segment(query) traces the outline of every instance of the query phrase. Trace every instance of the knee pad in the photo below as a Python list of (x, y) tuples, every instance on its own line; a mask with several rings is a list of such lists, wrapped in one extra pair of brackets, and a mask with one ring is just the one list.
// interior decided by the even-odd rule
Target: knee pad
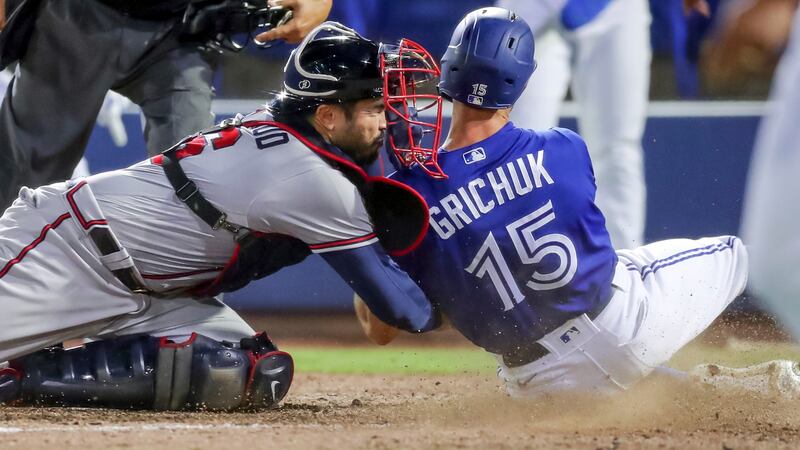
[(153, 408), (157, 410), (173, 410), (188, 407), (197, 409), (226, 410), (242, 406), (253, 407), (269, 407), (278, 403), (287, 393), (293, 379), (293, 360), (288, 353), (277, 350), (264, 332), (252, 338), (242, 339), (237, 348), (194, 333), (186, 342), (174, 343), (163, 337), (159, 342), (159, 349), (156, 367), (155, 392)]
[(265, 333), (243, 339), (237, 344), (217, 341), (195, 333), (184, 342), (173, 342), (168, 339), (141, 335), (93, 342), (79, 348), (67, 350), (59, 348), (43, 350), (11, 362), (11, 368), (0, 382), (0, 401), (16, 400), (23, 403), (49, 405), (102, 406), (117, 408), (169, 410), (186, 409), (226, 410), (242, 407), (268, 407), (276, 405), (288, 392), (293, 376), (293, 360), (289, 354), (277, 350)]

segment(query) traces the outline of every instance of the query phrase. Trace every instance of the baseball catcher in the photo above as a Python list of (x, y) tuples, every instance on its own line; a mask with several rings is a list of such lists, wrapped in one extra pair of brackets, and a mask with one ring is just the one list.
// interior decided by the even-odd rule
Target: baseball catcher
[[(0, 319), (0, 360), (9, 363), (0, 373), (0, 400), (30, 403), (173, 409), (196, 407), (215, 409), (274, 405), (284, 397), (292, 381), (293, 365), (289, 354), (279, 351), (265, 333), (257, 333), (228, 307), (213, 298), (217, 293), (232, 291), (318, 252), (365, 300), (383, 322), (414, 333), (436, 328), (438, 318), (422, 292), (387, 254), (401, 254), (413, 248), (427, 229), (428, 213), (419, 196), (399, 183), (368, 177), (360, 166), (374, 161), (384, 141), (385, 67), (395, 67), (394, 75), (405, 72), (397, 61), (408, 61), (417, 76), (437, 76), (431, 57), (418, 45), (413, 52), (374, 43), (338, 23), (327, 22), (312, 31), (291, 55), (284, 70), (284, 90), (263, 110), (226, 120), (220, 125), (188, 137), (161, 154), (128, 168), (33, 189), (25, 188), (0, 220), (0, 295), (6, 312)], [(72, 338), (92, 341), (77, 349), (64, 350), (57, 345)], [(391, 90), (405, 89), (394, 82)]]

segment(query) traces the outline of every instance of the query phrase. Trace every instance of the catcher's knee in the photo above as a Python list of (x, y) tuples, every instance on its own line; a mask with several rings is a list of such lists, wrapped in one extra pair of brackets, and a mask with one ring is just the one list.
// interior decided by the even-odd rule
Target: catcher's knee
[(19, 400), (25, 403), (68, 405), (92, 405), (122, 408), (149, 408), (167, 410), (192, 408), (224, 410), (240, 407), (269, 407), (278, 403), (287, 393), (293, 378), (293, 361), (288, 353), (278, 351), (265, 334), (261, 333), (255, 337), (242, 339), (238, 344), (217, 341), (195, 333), (183, 343), (147, 336), (133, 336), (90, 343), (83, 347), (69, 350), (51, 349), (41, 351), (12, 362), (12, 368), (0, 375), (0, 401)]

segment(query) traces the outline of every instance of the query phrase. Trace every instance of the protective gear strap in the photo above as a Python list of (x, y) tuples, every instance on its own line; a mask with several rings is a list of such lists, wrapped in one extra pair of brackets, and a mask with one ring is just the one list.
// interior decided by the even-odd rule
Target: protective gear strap
[(192, 377), (192, 368), (193, 344), (198, 335), (194, 333), (185, 343), (173, 343), (164, 338), (160, 339), (156, 365), (157, 369), (155, 380), (155, 393), (153, 405), (154, 410), (173, 410), (180, 409), (188, 402), (190, 390), (190, 381)]
[[(193, 181), (189, 179), (179, 162), (179, 158), (176, 154), (187, 142), (203, 133), (194, 136), (190, 136), (162, 153), (161, 164), (167, 178), (175, 191), (177, 197), (182, 202), (214, 230), (221, 228), (231, 232), (238, 239), (247, 235), (247, 229), (236, 224), (227, 221), (227, 215), (215, 207), (202, 195)], [(203, 132), (211, 132), (237, 125), (232, 122), (224, 122), (219, 126)]]

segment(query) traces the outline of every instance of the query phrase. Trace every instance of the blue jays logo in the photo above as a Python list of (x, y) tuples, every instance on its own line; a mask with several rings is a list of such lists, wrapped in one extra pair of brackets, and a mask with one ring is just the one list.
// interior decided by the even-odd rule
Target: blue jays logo
[(463, 157), (465, 164), (472, 164), (486, 159), (486, 155), (485, 150), (481, 147), (476, 148), (463, 153)]
[(571, 334), (581, 334), (580, 330), (574, 326), (570, 328), (565, 332), (565, 333), (560, 336), (560, 340), (564, 343), (569, 343), (572, 339)]

